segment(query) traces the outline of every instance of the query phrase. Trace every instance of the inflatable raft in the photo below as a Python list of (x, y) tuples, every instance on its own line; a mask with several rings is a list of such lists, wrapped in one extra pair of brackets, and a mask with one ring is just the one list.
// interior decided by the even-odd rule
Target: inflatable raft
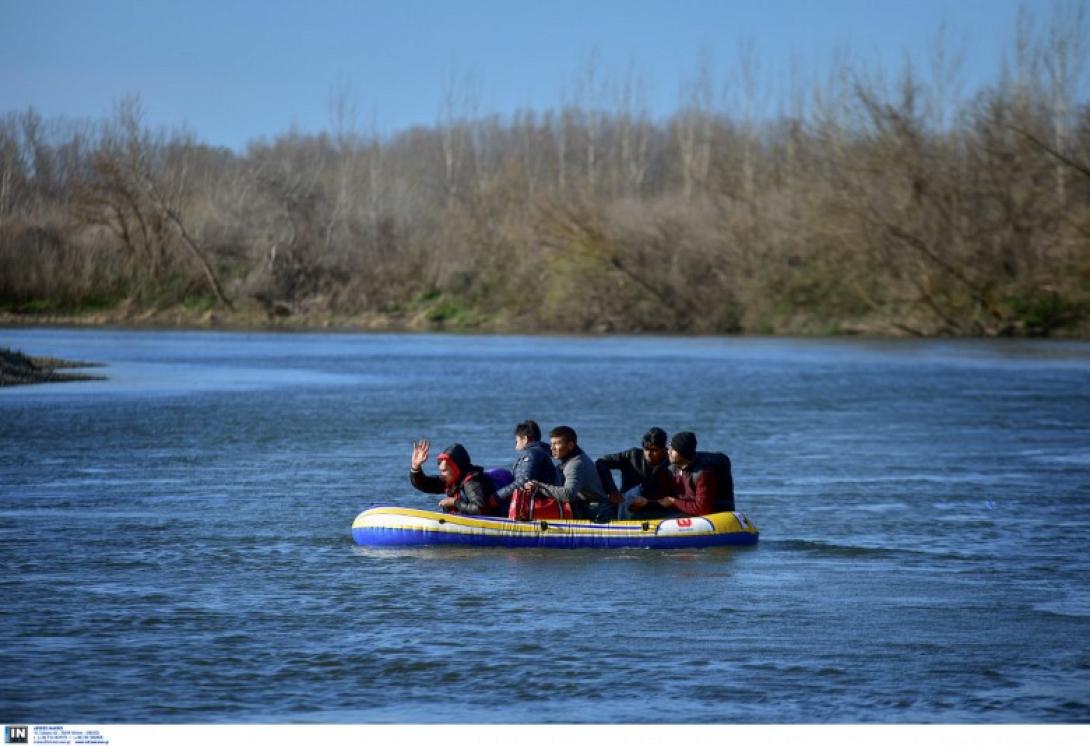
[(499, 517), (470, 516), (396, 507), (375, 507), (357, 515), (352, 527), (353, 540), (359, 545), (397, 547), (439, 545), (578, 548), (686, 548), (731, 545), (752, 545), (758, 543), (759, 529), (741, 512), (726, 512), (697, 517), (686, 517), (638, 521), (614, 521), (607, 524), (598, 524), (583, 520), (556, 519), (520, 521)]

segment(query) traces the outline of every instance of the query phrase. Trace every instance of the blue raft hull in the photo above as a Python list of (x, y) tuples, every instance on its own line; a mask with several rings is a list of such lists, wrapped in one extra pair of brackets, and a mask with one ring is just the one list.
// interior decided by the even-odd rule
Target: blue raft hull
[(558, 520), (515, 521), (505, 518), (461, 515), (394, 507), (380, 507), (367, 510), (358, 515), (352, 526), (353, 541), (360, 546), (401, 547), (447, 545), (474, 546), (560, 548), (659, 548), (664, 549), (755, 545), (758, 540), (759, 530), (744, 514), (737, 512), (718, 513), (706, 516), (642, 521), (615, 521), (608, 524), (595, 524), (585, 520)]

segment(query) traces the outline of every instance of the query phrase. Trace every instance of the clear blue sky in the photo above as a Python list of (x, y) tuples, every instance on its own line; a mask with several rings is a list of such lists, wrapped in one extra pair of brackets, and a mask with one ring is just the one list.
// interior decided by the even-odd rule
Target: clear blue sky
[[(969, 92), (998, 74), (1002, 52), (1013, 37), (1018, 0), (465, 0), (391, 0), (384, 2), (253, 0), (0, 0), (0, 114), (33, 106), (46, 117), (101, 118), (121, 96), (141, 95), (150, 125), (185, 126), (204, 142), (241, 149), (251, 138), (272, 136), (292, 128), (309, 132), (332, 128), (331, 101), (340, 93), (355, 107), (359, 125), (390, 133), (417, 124), (434, 125), (451, 79), (459, 91), (474, 89), (481, 111), (507, 114), (522, 107), (553, 108), (574, 97), (574, 82), (596, 54), (600, 79), (619, 83), (630, 64), (643, 77), (646, 101), (653, 114), (662, 116), (677, 108), (681, 84), (693, 78), (702, 58), (708, 59), (718, 79), (725, 81), (743, 43), (752, 44), (767, 91), (779, 90), (791, 66), (810, 74), (823, 67), (838, 49), (851, 49), (855, 57), (894, 70), (907, 54), (923, 65), (944, 22), (950, 38), (964, 52), (963, 77)], [(1051, 1), (1026, 3), (1042, 24), (1048, 15)]]

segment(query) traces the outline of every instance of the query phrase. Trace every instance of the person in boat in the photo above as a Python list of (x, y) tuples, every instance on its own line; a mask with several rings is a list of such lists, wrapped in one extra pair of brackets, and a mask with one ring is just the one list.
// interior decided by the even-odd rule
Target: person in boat
[(601, 503), (608, 501), (594, 462), (578, 445), (576, 432), (570, 426), (559, 426), (550, 431), (550, 447), (553, 458), (559, 462), (558, 469), (562, 481), (554, 486), (535, 480), (528, 480), (525, 487), (568, 504), (574, 518), (581, 519), (595, 516)]
[[(603, 456), (596, 460), (596, 466), (609, 499), (599, 512), (598, 521), (618, 518), (622, 520), (649, 517), (662, 509), (652, 502), (672, 493), (673, 481), (667, 454), (667, 433), (660, 428), (652, 427), (643, 435), (641, 447)], [(620, 471), (621, 487), (617, 487), (613, 475), (614, 470)]]
[(671, 438), (667, 452), (671, 468), (672, 482), (671, 494), (649, 503), (653, 511), (656, 506), (663, 512), (663, 517), (682, 515), (700, 516), (716, 512), (716, 500), (719, 485), (717, 471), (709, 455), (697, 453), (697, 439), (694, 433), (686, 431), (677, 433)]
[(468, 451), (459, 443), (455, 443), (444, 450), (437, 456), (439, 477), (424, 474), (423, 467), (429, 456), (430, 444), (426, 438), (418, 442), (414, 442), (411, 457), (410, 482), (417, 490), (430, 494), (443, 494), (443, 498), (438, 501), (438, 505), (444, 512), (477, 515), (487, 514), (495, 491), (490, 480), (481, 467), (472, 464)]
[(541, 442), (541, 431), (539, 425), (533, 420), (528, 419), (517, 424), (514, 430), (515, 448), (518, 454), (511, 468), (513, 482), (495, 491), (500, 515), (505, 514), (510, 500), (514, 491), (519, 488), (523, 488), (528, 481), (551, 485), (558, 484), (557, 470), (552, 461), (549, 446)]

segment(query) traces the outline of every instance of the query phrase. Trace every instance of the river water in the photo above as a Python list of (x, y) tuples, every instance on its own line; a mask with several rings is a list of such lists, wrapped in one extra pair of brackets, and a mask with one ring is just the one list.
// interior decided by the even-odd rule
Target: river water
[[(475, 722), (733, 723), (744, 722), (1089, 722), (1090, 711), (1090, 344), (1074, 342), (502, 337), (34, 329), (0, 329), (0, 344), (34, 354), (105, 362), (108, 380), (0, 389), (0, 671), (0, 719), (4, 722)], [(696, 431), (703, 449), (728, 451), (734, 462), (739, 506), (763, 531), (757, 548), (684, 550), (363, 549), (351, 542), (349, 525), (360, 509), (381, 504), (428, 507), (434, 498), (412, 492), (406, 478), (411, 440), (427, 435), (441, 447), (459, 439), (485, 467), (511, 463), (514, 424), (525, 417), (574, 427), (591, 456), (634, 446), (648, 426)]]

